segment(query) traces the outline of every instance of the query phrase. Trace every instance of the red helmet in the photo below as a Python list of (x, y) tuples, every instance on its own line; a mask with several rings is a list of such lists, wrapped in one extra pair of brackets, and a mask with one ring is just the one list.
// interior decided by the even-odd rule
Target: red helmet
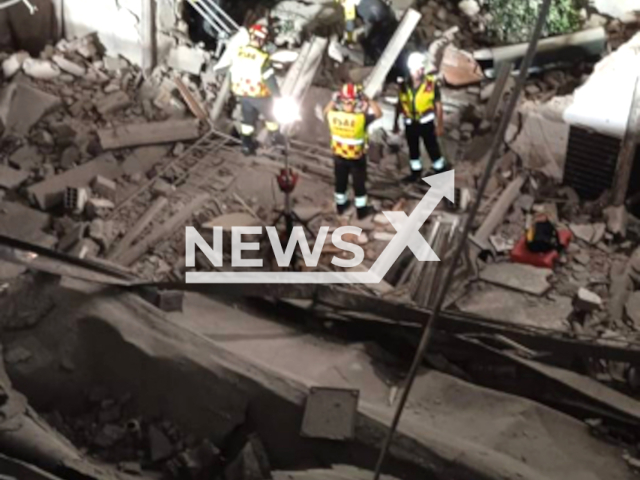
[(251, 39), (257, 39), (263, 42), (267, 39), (268, 33), (266, 26), (259, 24), (254, 24), (249, 28), (249, 32)]
[(360, 97), (361, 93), (361, 86), (353, 83), (347, 83), (342, 86), (340, 93), (340, 100), (350, 100), (355, 101)]

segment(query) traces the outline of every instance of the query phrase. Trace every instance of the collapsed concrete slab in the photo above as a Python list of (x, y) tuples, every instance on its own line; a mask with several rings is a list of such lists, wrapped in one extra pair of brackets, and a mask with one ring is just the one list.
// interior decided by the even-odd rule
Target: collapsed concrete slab
[(541, 295), (548, 291), (551, 286), (547, 280), (553, 273), (552, 269), (539, 268), (528, 265), (511, 263), (490, 264), (480, 272), (480, 279), (493, 284), (535, 295)]
[(100, 175), (108, 179), (113, 179), (119, 177), (123, 173), (121, 167), (115, 158), (110, 154), (105, 154), (80, 166), (49, 178), (31, 186), (26, 190), (29, 196), (41, 209), (46, 210), (52, 208), (62, 202), (65, 191), (67, 187), (87, 187), (94, 180), (96, 176)]
[[(198, 295), (186, 295), (184, 312), (165, 315), (135, 296), (123, 293), (95, 291), (89, 296), (61, 288), (55, 298), (58, 306), (49, 316), (59, 328), (53, 330), (39, 327), (28, 335), (48, 336), (39, 355), (55, 365), (63, 350), (78, 366), (72, 373), (43, 365), (48, 375), (35, 375), (12, 366), (10, 372), (24, 389), (32, 392), (47, 391), (48, 402), (63, 402), (70, 407), (83, 401), (82, 388), (97, 379), (115, 395), (131, 393), (138, 408), (150, 415), (160, 415), (218, 444), (233, 430), (248, 421), (263, 443), (272, 464), (282, 469), (301, 469), (348, 463), (355, 467), (372, 468), (395, 408), (389, 405), (389, 378), (384, 379), (363, 346), (336, 345), (287, 326), (276, 324)], [(383, 471), (397, 478), (519, 478), (523, 480), (582, 480), (591, 476), (622, 480), (632, 478), (617, 449), (592, 437), (584, 423), (530, 401), (482, 388), (436, 372), (422, 372), (418, 377)], [(311, 386), (347, 387), (361, 390), (354, 440), (350, 442), (320, 442), (299, 436), (305, 399)]]
[(14, 82), (5, 87), (0, 94), (0, 120), (5, 126), (6, 130), (22, 136), (26, 136), (33, 125), (38, 122), (43, 115), (61, 106), (62, 104), (59, 98), (29, 85)]
[(22, 170), (18, 170), (4, 165), (0, 165), (0, 187), (5, 188), (10, 190), (14, 189), (18, 187), (27, 180), (29, 176), (29, 172)]
[(200, 136), (199, 125), (199, 120), (187, 119), (189, 120), (173, 120), (162, 122), (149, 123), (125, 125), (109, 129), (98, 130), (97, 134), (100, 140), (102, 147), (106, 150), (144, 145), (167, 143), (181, 141), (192, 140)]

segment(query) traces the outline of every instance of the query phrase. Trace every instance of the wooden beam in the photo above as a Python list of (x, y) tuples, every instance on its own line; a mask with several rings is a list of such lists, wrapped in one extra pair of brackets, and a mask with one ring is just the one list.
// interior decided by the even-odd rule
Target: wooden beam
[(627, 192), (636, 152), (637, 145), (640, 138), (640, 76), (638, 76), (635, 85), (625, 132), (623, 139), (621, 148), (618, 159), (614, 183), (614, 191), (613, 205), (618, 206), (623, 205), (626, 199)]

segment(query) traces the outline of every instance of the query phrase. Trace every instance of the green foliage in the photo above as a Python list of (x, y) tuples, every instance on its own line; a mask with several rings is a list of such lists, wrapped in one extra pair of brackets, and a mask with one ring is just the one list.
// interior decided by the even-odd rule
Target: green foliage
[[(543, 0), (487, 0), (488, 10), (492, 18), (487, 27), (490, 35), (498, 42), (508, 44), (524, 42), (528, 40), (534, 27), (542, 1)], [(554, 0), (551, 7), (543, 33), (543, 37), (575, 32), (580, 28), (579, 6), (579, 0)]]

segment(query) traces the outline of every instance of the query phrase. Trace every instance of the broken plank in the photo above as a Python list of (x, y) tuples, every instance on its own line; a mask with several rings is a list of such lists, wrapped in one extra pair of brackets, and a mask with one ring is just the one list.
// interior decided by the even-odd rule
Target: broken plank
[(167, 203), (167, 197), (159, 197), (148, 209), (132, 228), (128, 231), (117, 245), (111, 250), (107, 256), (107, 259), (117, 262), (120, 255), (130, 248), (131, 244), (142, 234), (145, 229), (153, 220), (158, 213), (164, 208)]
[(411, 8), (407, 11), (391, 39), (387, 45), (381, 57), (378, 61), (373, 71), (365, 83), (364, 93), (370, 98), (374, 98), (381, 90), (383, 84), (388, 74), (415, 28), (419, 22), (422, 16), (418, 11)]
[(197, 118), (202, 121), (206, 122), (208, 118), (206, 113), (200, 104), (189, 90), (182, 80), (177, 76), (174, 81), (183, 99), (187, 105), (192, 114)]
[(178, 228), (191, 217), (192, 214), (206, 202), (209, 198), (209, 194), (202, 194), (197, 197), (162, 224), (155, 228), (150, 234), (121, 255), (118, 263), (125, 266), (129, 266), (137, 260), (152, 247), (164, 239), (168, 238)]
[(111, 129), (102, 129), (97, 132), (99, 138), (102, 146), (106, 150), (144, 145), (157, 144), (189, 140), (192, 140), (200, 136), (199, 125), (199, 121), (194, 119), (186, 120), (172, 120), (161, 122), (135, 124), (119, 126)]
[(105, 154), (80, 166), (49, 178), (31, 186), (26, 190), (29, 196), (42, 210), (47, 210), (62, 202), (66, 188), (71, 187), (77, 188), (82, 187), (87, 187), (95, 177), (99, 175), (109, 179), (113, 179), (118, 177), (122, 174), (122, 170), (116, 159), (110, 154)]

